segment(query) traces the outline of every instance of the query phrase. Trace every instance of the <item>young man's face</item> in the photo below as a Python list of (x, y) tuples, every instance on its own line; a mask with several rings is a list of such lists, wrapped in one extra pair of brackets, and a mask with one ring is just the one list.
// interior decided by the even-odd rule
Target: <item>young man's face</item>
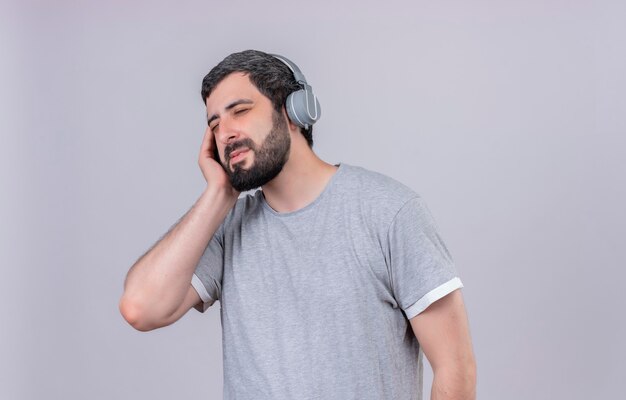
[[(232, 185), (237, 191), (245, 191), (264, 185), (275, 177), (282, 169), (288, 159), (290, 146), (290, 135), (284, 115), (275, 111), (270, 100), (259, 91), (244, 73), (235, 71), (218, 83), (207, 99), (206, 105), (209, 124), (215, 138), (222, 166), (228, 175)], [(241, 150), (245, 150), (240, 154), (236, 153)]]

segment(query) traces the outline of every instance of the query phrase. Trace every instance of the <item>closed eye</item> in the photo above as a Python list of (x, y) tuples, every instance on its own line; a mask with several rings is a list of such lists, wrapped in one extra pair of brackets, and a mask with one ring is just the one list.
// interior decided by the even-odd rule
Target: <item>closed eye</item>
[[(234, 114), (242, 114), (248, 111), (249, 111), (250, 108), (245, 108), (234, 111)], [(219, 125), (219, 123), (216, 123), (211, 129), (213, 132)]]

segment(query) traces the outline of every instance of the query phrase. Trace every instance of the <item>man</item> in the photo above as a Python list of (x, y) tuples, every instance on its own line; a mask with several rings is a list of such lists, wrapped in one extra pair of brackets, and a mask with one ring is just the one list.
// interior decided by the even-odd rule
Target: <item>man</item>
[[(202, 92), (209, 123), (201, 146), (199, 164), (208, 185), (196, 203), (164, 237), (135, 263), (129, 272), (120, 304), (121, 314), (136, 330), (147, 331), (173, 324), (192, 307), (202, 313), (219, 299), (223, 335), (224, 399), (422, 399), (422, 351), (435, 371), (431, 399), (475, 399), (476, 369), (460, 282), (450, 255), (421, 196), (408, 187), (384, 175), (344, 163), (332, 165), (318, 158), (312, 150), (312, 126), (295, 122), (285, 106), (288, 94), (307, 85), (294, 79), (295, 72), (286, 61), (262, 52), (250, 50), (228, 55), (203, 79)], [(241, 193), (258, 187), (262, 189), (238, 199)]]

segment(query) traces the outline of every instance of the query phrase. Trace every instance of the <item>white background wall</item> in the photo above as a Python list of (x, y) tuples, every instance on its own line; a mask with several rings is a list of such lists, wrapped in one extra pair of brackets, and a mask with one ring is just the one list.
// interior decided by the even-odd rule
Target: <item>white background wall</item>
[[(193, 310), (174, 325), (147, 333), (134, 331), (119, 314), (118, 303), (127, 269), (197, 200), (205, 184), (196, 161), (206, 121), (199, 93), (202, 77), (227, 54), (250, 48), (282, 54), (299, 64), (321, 101), (324, 116), (314, 128), (315, 151), (324, 160), (358, 165), (387, 174), (413, 188), (426, 199), (461, 275), (478, 365), (478, 399), (605, 399), (621, 397), (626, 355), (623, 282), (625, 277), (626, 197), (625, 2), (616, 1), (349, 1), (292, 2), (288, 1), (79, 2), (3, 1), (0, 12), (0, 273), (0, 399), (222, 399), (222, 356), (219, 306), (201, 314)], [(429, 371), (425, 377), (427, 399), (432, 378)]]

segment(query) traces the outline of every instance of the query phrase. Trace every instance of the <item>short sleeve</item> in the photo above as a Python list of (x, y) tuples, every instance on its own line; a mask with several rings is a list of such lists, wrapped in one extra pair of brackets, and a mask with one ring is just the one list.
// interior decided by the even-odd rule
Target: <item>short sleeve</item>
[(396, 214), (390, 225), (387, 238), (387, 249), (386, 258), (389, 268), (392, 291), (396, 300), (408, 319), (410, 319), (424, 311), (430, 304), (459, 288), (464, 287), (457, 274), (452, 257), (438, 232), (436, 224), (425, 202), (421, 197), (417, 196), (407, 201)]
[(221, 289), (224, 261), (224, 248), (223, 243), (224, 235), (223, 221), (205, 249), (197, 265), (192, 278), (191, 284), (198, 293), (203, 303), (193, 306), (198, 311), (203, 313), (217, 300), (221, 299)]

